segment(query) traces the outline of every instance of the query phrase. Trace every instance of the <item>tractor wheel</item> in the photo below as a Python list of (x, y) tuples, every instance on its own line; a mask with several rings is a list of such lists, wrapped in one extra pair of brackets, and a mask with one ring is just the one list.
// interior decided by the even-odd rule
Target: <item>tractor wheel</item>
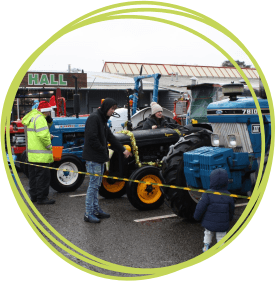
[[(99, 194), (107, 199), (118, 198), (122, 196), (126, 193), (126, 182), (107, 178), (103, 177), (101, 186), (99, 190)], [(109, 173), (110, 172), (106, 171), (105, 170), (104, 175), (108, 175)]]
[[(184, 173), (183, 153), (190, 151), (203, 146), (210, 146), (211, 144), (209, 136), (205, 134), (203, 135), (199, 132), (185, 137), (183, 141), (179, 142), (170, 148), (168, 155), (163, 159), (163, 168), (162, 173), (164, 178), (167, 185), (172, 185), (186, 187), (186, 181)], [(202, 194), (201, 193), (166, 187), (162, 187), (161, 189), (165, 197), (167, 203), (172, 209), (174, 213), (178, 216), (183, 218), (187, 218), (193, 221), (193, 216), (197, 202), (200, 200)]]
[[(85, 176), (84, 174), (80, 174), (67, 171), (57, 170), (51, 170), (51, 182), (50, 184), (53, 189), (59, 192), (69, 192), (74, 191), (80, 187), (84, 180)], [(57, 168), (62, 169), (70, 170), (78, 172), (80, 171), (85, 172), (85, 168), (82, 162), (78, 159), (69, 155), (67, 155), (62, 157), (60, 161), (58, 161), (54, 162), (53, 167)]]
[[(20, 163), (20, 170), (25, 174), (27, 178), (29, 178), (29, 174), (28, 169), (29, 165), (28, 164), (24, 164)], [(23, 162), (28, 163), (27, 159), (26, 150), (24, 151), (23, 152), (20, 157), (20, 161)]]
[[(147, 185), (142, 183), (128, 182), (127, 185), (127, 196), (130, 202), (133, 206), (139, 210), (153, 210), (158, 208), (162, 205), (164, 201), (164, 197), (161, 191), (159, 186), (155, 185)], [(136, 170), (131, 174), (130, 179), (135, 180), (150, 182), (157, 183), (163, 183), (159, 168), (149, 166), (145, 166)]]

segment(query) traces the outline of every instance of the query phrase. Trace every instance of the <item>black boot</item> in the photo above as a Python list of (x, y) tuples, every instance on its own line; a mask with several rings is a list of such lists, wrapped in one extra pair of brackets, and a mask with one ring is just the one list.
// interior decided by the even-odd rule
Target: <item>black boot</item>
[(49, 199), (48, 197), (42, 200), (38, 199), (37, 202), (37, 204), (54, 204), (55, 202), (55, 200), (51, 199)]

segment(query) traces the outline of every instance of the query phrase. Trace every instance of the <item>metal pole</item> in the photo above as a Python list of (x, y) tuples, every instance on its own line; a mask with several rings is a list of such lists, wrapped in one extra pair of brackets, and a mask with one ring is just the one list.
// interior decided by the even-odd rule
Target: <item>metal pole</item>
[(19, 109), (19, 98), (17, 98), (17, 120), (20, 120)]
[(127, 126), (127, 130), (132, 131), (132, 126), (130, 112), (130, 101), (129, 97), (130, 95), (131, 89), (127, 89), (126, 92), (127, 90), (127, 105), (128, 117)]
[(161, 76), (160, 74), (154, 74), (153, 77), (155, 78), (154, 81), (154, 85), (153, 96), (152, 101), (154, 102), (158, 102), (158, 94), (159, 80)]
[(86, 102), (87, 110), (87, 114), (89, 114), (89, 91), (86, 91)]
[(74, 113), (76, 113), (76, 118), (79, 118), (80, 106), (80, 102), (78, 92), (78, 88), (77, 77), (74, 75), (71, 77), (75, 79), (75, 93), (73, 98), (74, 102)]
[(135, 87), (134, 92), (133, 105), (132, 114), (133, 116), (136, 112), (138, 103), (138, 97), (139, 83), (141, 79), (137, 79), (137, 81), (135, 78), (137, 77), (134, 77), (135, 82)]

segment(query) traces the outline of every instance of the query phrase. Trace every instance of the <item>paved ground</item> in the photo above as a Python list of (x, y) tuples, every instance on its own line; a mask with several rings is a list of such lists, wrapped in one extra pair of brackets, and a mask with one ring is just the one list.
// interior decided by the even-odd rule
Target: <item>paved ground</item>
[[(107, 199), (100, 197), (100, 204), (103, 210), (111, 214), (111, 218), (103, 220), (98, 224), (85, 223), (83, 220), (85, 201), (85, 196), (71, 197), (72, 195), (85, 194), (88, 182), (88, 177), (86, 177), (84, 183), (77, 191), (69, 193), (58, 193), (51, 188), (49, 197), (56, 199), (56, 204), (52, 205), (34, 205), (44, 217), (58, 232), (75, 245), (94, 256), (110, 262), (126, 266), (144, 268), (152, 268), (169, 266), (183, 262), (195, 257), (202, 253), (203, 229), (199, 223), (194, 223), (175, 217), (171, 217), (163, 219), (156, 219), (152, 221), (136, 222), (133, 220), (173, 214), (172, 212), (165, 204), (157, 210), (151, 211), (139, 211), (130, 204), (126, 196), (118, 199)], [(75, 262), (95, 271), (107, 274), (107, 271), (98, 268), (87, 264), (69, 255), (61, 250), (67, 256)], [(234, 220), (231, 225), (235, 224), (245, 207), (240, 207), (236, 209)], [(28, 190), (28, 180), (23, 173), (19, 173), (21, 181), (25, 189)], [(114, 274), (122, 276), (125, 274)]]

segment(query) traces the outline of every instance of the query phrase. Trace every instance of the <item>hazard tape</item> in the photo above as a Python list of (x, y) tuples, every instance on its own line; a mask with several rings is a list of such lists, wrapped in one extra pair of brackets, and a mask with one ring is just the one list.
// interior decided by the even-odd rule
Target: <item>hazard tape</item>
[(251, 199), (251, 197), (244, 196), (240, 195), (226, 193), (210, 191), (211, 190), (198, 189), (187, 187), (183, 187), (171, 185), (162, 184), (158, 183), (147, 182), (143, 181), (135, 180), (124, 178), (107, 176), (107, 175), (94, 174), (86, 172), (76, 171), (51, 167), (44, 166), (18, 161), (17, 160), (13, 162), (15, 162), (44, 168), (55, 170), (60, 170), (60, 171), (76, 173), (81, 174), (92, 176), (107, 178), (114, 179), (121, 181), (124, 181), (138, 183), (142, 183), (148, 185), (155, 185), (163, 187), (178, 189), (203, 193), (208, 193), (210, 194), (221, 195), (236, 198)]

